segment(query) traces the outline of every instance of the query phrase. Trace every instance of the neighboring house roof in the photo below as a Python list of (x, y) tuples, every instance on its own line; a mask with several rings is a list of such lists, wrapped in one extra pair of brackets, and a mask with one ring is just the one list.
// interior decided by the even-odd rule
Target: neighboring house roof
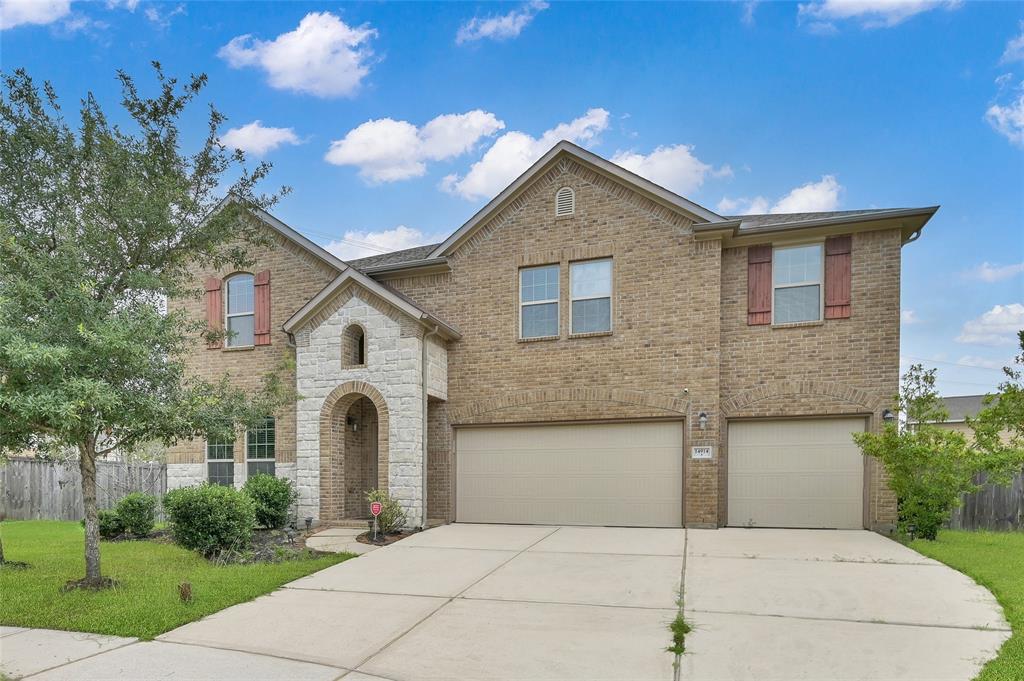
[(345, 285), (353, 283), (357, 284), (383, 299), (393, 306), (426, 326), (434, 326), (443, 337), (454, 340), (461, 338), (461, 334), (453, 327), (429, 313), (407, 297), (388, 286), (369, 277), (353, 267), (347, 267), (344, 271), (290, 317), (283, 326), (284, 331), (291, 334), (298, 330), (304, 322), (317, 312), (325, 302), (331, 298), (334, 293), (342, 289)]
[(987, 395), (969, 395), (963, 396), (943, 397), (942, 401), (948, 412), (948, 417), (946, 422), (964, 422), (966, 416), (975, 417), (985, 406), (983, 402)]
[(683, 213), (699, 222), (724, 222), (724, 218), (708, 209), (668, 190), (566, 140), (562, 140), (556, 144), (536, 162), (482, 208), (447, 239), (436, 247), (426, 258), (432, 259), (447, 255), (460, 243), (469, 236), (521, 189), (542, 173), (560, 156), (568, 155), (598, 171), (625, 183), (657, 202)]

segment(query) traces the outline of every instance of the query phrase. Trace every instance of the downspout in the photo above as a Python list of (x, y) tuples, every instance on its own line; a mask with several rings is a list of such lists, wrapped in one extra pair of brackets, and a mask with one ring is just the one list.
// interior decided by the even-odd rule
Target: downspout
[(421, 355), (422, 389), (422, 462), (421, 485), (422, 513), (422, 529), (427, 529), (427, 487), (428, 465), (428, 354), (428, 339), (432, 336), (437, 336), (439, 327), (436, 323), (432, 329), (425, 333), (422, 340)]

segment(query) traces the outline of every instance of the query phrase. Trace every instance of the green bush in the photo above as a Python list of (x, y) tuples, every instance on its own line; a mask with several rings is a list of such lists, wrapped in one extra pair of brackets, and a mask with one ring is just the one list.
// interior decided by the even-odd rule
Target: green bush
[(180, 488), (167, 493), (164, 499), (164, 508), (171, 525), (171, 532), (175, 542), (186, 548), (198, 551), (209, 558), (226, 551), (243, 551), (249, 548), (256, 521), (255, 504), (249, 496), (231, 487), (205, 483), (201, 486)]
[(378, 524), (380, 531), (386, 534), (396, 532), (402, 529), (406, 522), (406, 513), (399, 503), (391, 497), (387, 491), (382, 489), (377, 489), (367, 492), (366, 497), (368, 502), (380, 502), (382, 505), (382, 511), (378, 518)]
[(119, 501), (116, 507), (116, 512), (123, 524), (125, 530), (134, 537), (139, 538), (148, 536), (155, 526), (155, 519), (156, 497), (140, 492), (136, 492), (128, 495)]
[(248, 478), (241, 490), (252, 499), (255, 505), (256, 521), (259, 526), (272, 529), (284, 527), (288, 520), (290, 506), (296, 501), (298, 495), (292, 483), (288, 480), (265, 474), (257, 474)]
[[(125, 528), (124, 524), (115, 510), (98, 510), (98, 516), (99, 532), (101, 537), (105, 539), (113, 539), (118, 537), (125, 532)], [(79, 522), (84, 529), (86, 522), (84, 518)]]

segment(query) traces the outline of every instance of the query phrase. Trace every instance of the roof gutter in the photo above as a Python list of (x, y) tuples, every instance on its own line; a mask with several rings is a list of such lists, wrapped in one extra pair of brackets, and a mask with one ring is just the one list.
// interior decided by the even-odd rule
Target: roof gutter
[(447, 269), (448, 261), (447, 257), (430, 258), (361, 268), (356, 267), (365, 274), (369, 275), (398, 273), (408, 270), (416, 270), (429, 267), (435, 267), (442, 266)]

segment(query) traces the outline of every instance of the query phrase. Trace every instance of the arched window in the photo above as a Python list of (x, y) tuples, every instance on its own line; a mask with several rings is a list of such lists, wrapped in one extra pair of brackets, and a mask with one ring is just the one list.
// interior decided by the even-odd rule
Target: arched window
[(343, 368), (350, 368), (366, 365), (366, 342), (365, 333), (362, 327), (357, 324), (352, 324), (345, 329), (342, 336), (341, 358)]
[(229, 277), (226, 281), (227, 292), (226, 321), (227, 338), (226, 347), (246, 347), (254, 345), (254, 278), (252, 274), (242, 273)]
[(575, 210), (575, 195), (574, 190), (570, 187), (562, 187), (556, 192), (555, 201), (555, 213), (556, 217), (568, 216), (574, 214)]

